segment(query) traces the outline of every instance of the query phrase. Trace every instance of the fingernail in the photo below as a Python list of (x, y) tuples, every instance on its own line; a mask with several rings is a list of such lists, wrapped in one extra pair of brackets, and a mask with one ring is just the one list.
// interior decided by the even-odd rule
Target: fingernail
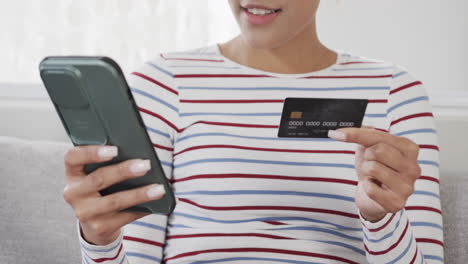
[(342, 132), (334, 130), (329, 130), (328, 133), (328, 137), (336, 140), (345, 140), (346, 138), (346, 134)]
[(161, 197), (161, 196), (165, 194), (165, 189), (163, 185), (155, 185), (155, 186), (151, 188), (146, 192), (149, 198)]
[(105, 158), (109, 158), (117, 156), (118, 152), (118, 150), (116, 146), (103, 146), (105, 147), (100, 147), (98, 150), (98, 155), (99, 157), (104, 159)]
[(141, 160), (137, 161), (134, 161), (130, 166), (130, 170), (133, 174), (137, 174), (148, 171), (151, 167), (151, 165), (150, 160)]

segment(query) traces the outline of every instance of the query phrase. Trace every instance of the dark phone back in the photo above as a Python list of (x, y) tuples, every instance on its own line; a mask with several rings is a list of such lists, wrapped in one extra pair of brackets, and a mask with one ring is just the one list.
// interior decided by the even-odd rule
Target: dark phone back
[(144, 203), (125, 210), (153, 213), (166, 214), (171, 213), (175, 206), (175, 199), (139, 113), (120, 67), (112, 59), (105, 57), (47, 57), (40, 63), (40, 75), (68, 134), (74, 145), (113, 145), (118, 146), (119, 152), (117, 157), (110, 161), (97, 164), (90, 164), (85, 167), (86, 173), (90, 173), (100, 167), (121, 162), (130, 159), (150, 159), (152, 168), (146, 175), (121, 182), (99, 192), (104, 195), (156, 183), (165, 185), (166, 194), (162, 199)]

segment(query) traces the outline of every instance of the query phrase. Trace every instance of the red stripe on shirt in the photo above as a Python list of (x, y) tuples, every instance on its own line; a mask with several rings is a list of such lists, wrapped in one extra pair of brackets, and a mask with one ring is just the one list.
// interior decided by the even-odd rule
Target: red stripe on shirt
[(125, 240), (137, 242), (141, 243), (155, 246), (159, 247), (163, 247), (165, 245), (163, 244), (158, 242), (145, 239), (134, 237), (128, 236), (124, 236), (123, 239)]
[(178, 93), (177, 91), (162, 83), (150, 77), (138, 72), (133, 72), (132, 74), (136, 76), (140, 77), (157, 85), (164, 89), (165, 89), (170, 92), (174, 94), (178, 95)]
[(351, 260), (335, 256), (316, 253), (297, 251), (280, 249), (262, 248), (217, 248), (219, 249), (214, 249), (195, 251), (188, 252), (184, 253), (165, 259), (167, 262), (175, 259), (202, 254), (211, 253), (221, 253), (252, 252), (275, 253), (279, 254), (294, 255), (312, 257), (318, 258), (329, 259), (352, 264), (359, 264)]
[(437, 183), (440, 184), (440, 181), (438, 179), (428, 176), (421, 176), (417, 179), (419, 180), (423, 180), (432, 181)]
[(341, 63), (338, 65), (343, 65), (358, 64), (381, 64), (381, 62), (374, 62), (358, 61), (350, 61), (352, 62), (347, 62)]
[[(269, 125), (255, 124), (251, 124), (233, 123), (219, 122), (203, 121), (199, 121), (194, 123), (191, 125), (200, 124), (214, 125), (221, 126), (242, 127), (253, 128), (277, 128), (280, 126), (276, 125)], [(185, 130), (186, 128), (182, 129)]]
[(172, 153), (173, 149), (173, 148), (168, 147), (156, 144), (153, 144), (153, 146), (159, 149), (161, 149), (169, 151), (171, 151)]
[(403, 118), (400, 118), (391, 122), (391, 126), (392, 126), (403, 121), (412, 119), (416, 118), (425, 117), (433, 117), (433, 114), (429, 112), (424, 112), (426, 113), (419, 113), (402, 117)]
[(431, 149), (439, 151), (439, 147), (435, 145), (419, 145), (419, 148), (422, 149)]
[(305, 77), (305, 79), (364, 79), (381, 78), (390, 78), (394, 75), (375, 75), (363, 76), (359, 76), (353, 75), (355, 76), (313, 76)]
[(172, 123), (160, 115), (149, 110), (145, 109), (141, 107), (138, 107), (139, 111), (150, 115), (157, 118), (168, 125), (169, 126), (175, 130), (180, 133), (182, 130), (178, 128)]
[(240, 74), (180, 74), (178, 75), (174, 75), (174, 78), (274, 78), (273, 76), (263, 75)]
[(272, 175), (247, 174), (205, 174), (203, 175), (195, 175), (179, 179), (172, 180), (174, 183), (192, 180), (201, 179), (216, 179), (237, 178), (258, 179), (279, 180), (300, 181), (323, 182), (336, 183), (357, 186), (357, 181), (343, 179), (333, 178), (309, 177), (296, 177), (292, 176)]
[(395, 215), (395, 212), (383, 225), (377, 228), (369, 229), (368, 230), (368, 231), (373, 232), (377, 232), (383, 229), (394, 219)]
[(390, 91), (390, 94), (393, 94), (409, 88), (417, 85), (421, 85), (423, 84), (419, 81), (415, 81), (415, 82), (410, 83), (406, 85), (400, 87)]
[(123, 248), (123, 244), (121, 244), (117, 253), (114, 257), (108, 258), (101, 258), (97, 259), (89, 258), (94, 262), (100, 263), (106, 261), (113, 260), (117, 259), (120, 254), (120, 252), (121, 252)]
[[(174, 78), (275, 78), (274, 76), (264, 75), (242, 74), (180, 74), (178, 75), (174, 75)], [(391, 78), (393, 75), (371, 75), (365, 76), (352, 75), (348, 76), (311, 76), (301, 78), (303, 79), (363, 79), (384, 78)]]
[(163, 58), (165, 60), (174, 60), (191, 61), (197, 61), (214, 62), (224, 62), (224, 60), (218, 60), (206, 59), (202, 59), (186, 58), (168, 58), (166, 57), (162, 54), (160, 54), (161, 58)]
[(297, 207), (289, 206), (228, 206), (230, 207), (224, 206), (225, 207), (219, 206), (205, 206), (184, 198), (179, 198), (179, 202), (184, 202), (200, 208), (208, 210), (223, 211), (246, 210), (274, 210), (297, 211), (319, 213), (338, 215), (346, 217), (358, 219), (359, 217), (358, 215), (350, 213), (339, 211), (326, 209), (316, 208)]
[(410, 262), (410, 264), (413, 264), (415, 261), (417, 257), (419, 249), (418, 251), (418, 247), (416, 247), (416, 249), (412, 259)]
[(436, 208), (421, 206), (409, 206), (404, 208), (406, 209), (404, 210), (411, 211), (409, 210), (419, 211), (417, 210), (426, 211), (430, 211), (435, 212), (439, 214), (442, 214), (441, 210), (440, 210)]
[[(205, 124), (209, 125), (226, 126), (237, 127), (256, 128), (277, 128), (280, 126), (276, 125), (271, 125), (253, 124), (231, 123), (219, 122), (203, 121), (199, 121), (189, 125), (192, 126), (196, 124)], [(165, 123), (175, 130), (179, 133), (184, 131), (187, 127), (180, 129), (178, 128), (172, 123), (160, 115), (149, 110), (139, 107), (140, 112), (142, 112), (150, 115), (157, 118)]]
[(290, 240), (295, 238), (292, 238), (281, 236), (253, 233), (205, 233), (201, 233), (199, 234), (178, 235), (176, 235), (168, 236), (167, 238), (168, 240), (172, 239), (189, 238), (210, 237), (258, 237), (274, 239), (286, 239)]
[[(180, 102), (183, 103), (222, 103), (220, 104), (229, 103), (284, 103), (284, 99), (273, 99), (253, 100), (240, 100), (242, 99), (236, 100), (191, 100), (181, 99)], [(367, 103), (386, 103), (389, 101), (385, 99), (371, 99), (367, 101), (369, 102)]]
[(183, 153), (195, 150), (215, 148), (215, 149), (220, 148), (240, 149), (245, 150), (261, 151), (272, 152), (279, 152), (300, 153), (307, 153), (330, 154), (350, 154), (354, 155), (356, 153), (353, 151), (339, 150), (333, 151), (335, 150), (312, 150), (290, 149), (282, 149), (264, 148), (248, 147), (244, 146), (228, 145), (203, 145), (199, 146), (196, 146), (185, 149), (179, 152), (174, 154), (174, 156), (176, 156)]
[(183, 99), (179, 101), (182, 103), (222, 103), (220, 104), (227, 103), (282, 103), (285, 101), (281, 99), (275, 100), (277, 99), (253, 100), (185, 100)]
[(286, 225), (288, 224), (276, 221), (262, 221), (262, 222), (272, 225)]
[(433, 239), (425, 238), (416, 238), (416, 242), (419, 243), (428, 243), (440, 245), (442, 247), (444, 247), (444, 243), (441, 241)]
[(369, 254), (374, 255), (381, 255), (385, 254), (389, 252), (398, 246), (400, 242), (401, 242), (407, 231), (409, 226), (409, 222), (407, 220), (406, 225), (402, 233), (396, 242), (386, 249), (381, 251), (370, 251), (365, 243), (365, 249)]

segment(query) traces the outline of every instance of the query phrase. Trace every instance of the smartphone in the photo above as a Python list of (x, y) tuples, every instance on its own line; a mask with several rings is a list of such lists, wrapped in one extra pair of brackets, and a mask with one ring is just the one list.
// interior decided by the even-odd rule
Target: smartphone
[(39, 67), (42, 80), (66, 131), (75, 146), (84, 145), (113, 145), (118, 147), (118, 156), (110, 161), (96, 164), (87, 164), (84, 171), (88, 174), (101, 167), (121, 162), (130, 159), (149, 159), (151, 163), (151, 169), (145, 176), (125, 180), (100, 191), (102, 196), (151, 184), (160, 184), (164, 185), (166, 193), (160, 200), (146, 202), (124, 210), (161, 214), (170, 214), (175, 206), (175, 198), (169, 183), (162, 168), (147, 131), (121, 69), (115, 61), (107, 57), (59, 56), (44, 58)]

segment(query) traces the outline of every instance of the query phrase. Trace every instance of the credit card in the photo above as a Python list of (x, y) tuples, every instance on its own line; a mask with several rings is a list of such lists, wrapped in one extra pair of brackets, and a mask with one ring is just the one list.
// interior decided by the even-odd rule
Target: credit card
[(328, 138), (328, 131), (346, 127), (361, 127), (367, 106), (369, 100), (363, 99), (332, 99), (310, 98), (286, 98), (284, 104), (278, 135), (280, 137), (320, 138)]

